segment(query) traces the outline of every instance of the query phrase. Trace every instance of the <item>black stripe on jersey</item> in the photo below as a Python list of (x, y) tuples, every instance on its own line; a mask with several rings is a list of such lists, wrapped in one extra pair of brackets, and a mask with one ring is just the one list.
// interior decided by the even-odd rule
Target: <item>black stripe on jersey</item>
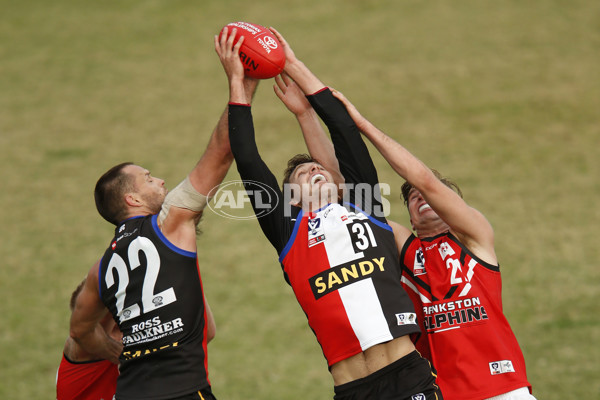
[(461, 257), (461, 262), (464, 266), (464, 259), (463, 255), (465, 252), (467, 256), (468, 255), (483, 267), (492, 271), (499, 272), (500, 270), (500, 266), (491, 264), (486, 262), (482, 260), (471, 252), (463, 243), (459, 241), (457, 237), (450, 232), (448, 232), (448, 236), (457, 244), (462, 248)]
[(445, 295), (444, 300), (449, 299), (450, 299), (458, 288), (458, 286), (456, 285), (452, 286), (451, 287), (447, 294)]
[(406, 274), (412, 281), (426, 291), (430, 296), (430, 301), (439, 301), (436, 297), (432, 295), (431, 291), (431, 287), (425, 282), (419, 278), (414, 275), (410, 268), (405, 265), (404, 261), (407, 249), (408, 249), (413, 241), (417, 239), (412, 233), (411, 235), (404, 244), (400, 252), (400, 258), (399, 258), (401, 269), (402, 275)]
[(465, 265), (466, 255), (467, 255), (461, 245), (461, 250), (459, 258), (461, 265)]
[(430, 301), (434, 302), (439, 300), (431, 293), (431, 287), (425, 282), (419, 278), (414, 275), (412, 271), (403, 264), (402, 265), (403, 274), (405, 273), (410, 277), (412, 281), (427, 292), (430, 296)]

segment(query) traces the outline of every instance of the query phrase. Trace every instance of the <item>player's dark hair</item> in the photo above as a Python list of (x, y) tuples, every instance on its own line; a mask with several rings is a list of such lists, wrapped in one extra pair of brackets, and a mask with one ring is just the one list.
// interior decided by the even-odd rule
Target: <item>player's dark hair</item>
[(70, 304), (70, 309), (72, 312), (75, 308), (76, 301), (77, 297), (82, 290), (85, 283), (85, 279), (82, 280), (82, 281), (73, 292), (71, 296), (69, 306)]
[[(457, 193), (461, 198), (463, 197), (462, 192), (457, 184), (448, 178), (444, 177), (435, 169), (430, 169), (436, 177), (438, 179), (447, 186)], [(413, 189), (413, 185), (406, 181), (401, 187), (401, 191), (403, 200), (405, 205), (408, 206), (408, 199), (410, 191)]]
[(297, 154), (288, 161), (287, 166), (284, 172), (283, 183), (284, 185), (289, 183), (291, 176), (297, 167), (302, 164), (315, 162), (320, 164), (319, 161), (313, 158), (307, 154)]
[(118, 225), (125, 217), (127, 211), (123, 195), (128, 192), (133, 191), (134, 187), (133, 177), (123, 171), (126, 166), (133, 165), (131, 162), (124, 162), (113, 167), (103, 174), (96, 184), (94, 194), (96, 207), (100, 215), (106, 220), (114, 225)]

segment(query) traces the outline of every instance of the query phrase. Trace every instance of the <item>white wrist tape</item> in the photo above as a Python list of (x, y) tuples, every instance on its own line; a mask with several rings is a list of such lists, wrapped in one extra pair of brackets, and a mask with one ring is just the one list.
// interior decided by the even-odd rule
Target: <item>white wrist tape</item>
[(161, 211), (159, 215), (159, 221), (162, 223), (166, 217), (169, 211), (171, 206), (187, 209), (196, 212), (201, 212), (206, 206), (211, 199), (200, 193), (194, 188), (187, 176), (181, 183), (168, 193), (162, 205)]

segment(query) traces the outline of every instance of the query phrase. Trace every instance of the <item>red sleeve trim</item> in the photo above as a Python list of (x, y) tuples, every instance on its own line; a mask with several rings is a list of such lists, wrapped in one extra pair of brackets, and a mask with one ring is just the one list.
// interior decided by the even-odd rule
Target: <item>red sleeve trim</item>
[(227, 103), (230, 105), (243, 106), (245, 106), (250, 107), (252, 105), (245, 103), (240, 103), (232, 102)]
[(315, 95), (324, 91), (329, 90), (329, 87), (326, 86), (316, 92), (311, 94), (312, 95), (310, 96)]

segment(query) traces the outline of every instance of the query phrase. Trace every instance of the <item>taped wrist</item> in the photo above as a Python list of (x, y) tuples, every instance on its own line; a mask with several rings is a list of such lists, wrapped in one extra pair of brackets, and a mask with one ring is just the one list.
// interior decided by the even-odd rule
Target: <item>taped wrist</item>
[(172, 206), (187, 209), (196, 212), (202, 212), (210, 200), (210, 198), (198, 192), (191, 183), (188, 175), (181, 183), (168, 193), (162, 205), (161, 211), (159, 215), (159, 219), (162, 224)]

